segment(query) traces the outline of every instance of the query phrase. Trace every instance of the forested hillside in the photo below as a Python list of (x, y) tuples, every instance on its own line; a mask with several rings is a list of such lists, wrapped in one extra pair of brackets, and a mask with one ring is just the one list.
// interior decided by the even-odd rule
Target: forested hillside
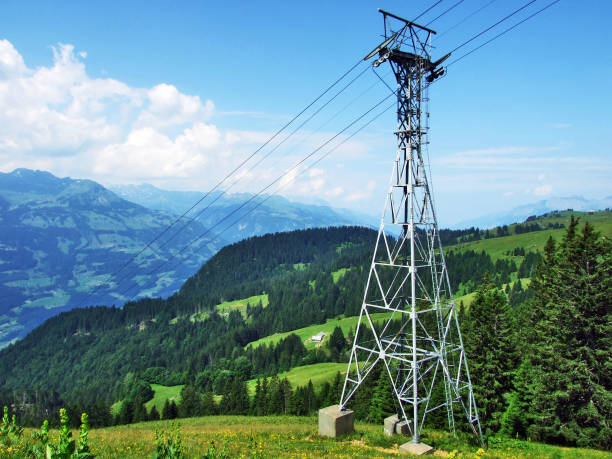
[[(340, 375), (316, 392), (303, 381), (304, 388), (294, 391), (285, 381), (272, 376), (292, 368), (345, 360), (351, 330), (336, 328), (323, 347), (309, 345), (295, 335), (253, 348), (249, 343), (277, 332), (286, 332), (335, 318), (358, 314), (376, 232), (364, 228), (346, 227), (297, 231), (256, 237), (226, 247), (211, 259), (169, 300), (149, 299), (129, 303), (123, 309), (99, 307), (70, 311), (46, 322), (21, 341), (0, 352), (0, 383), (5, 391), (0, 398), (20, 408), (23, 419), (37, 422), (45, 411), (66, 403), (99, 411), (99, 423), (109, 422), (108, 405), (118, 400), (125, 400), (117, 420), (124, 423), (143, 418), (142, 404), (152, 397), (151, 383), (167, 386), (184, 385), (180, 407), (168, 405), (164, 417), (217, 412), (216, 398), (223, 396), (222, 408), (228, 413), (283, 413), (306, 414), (320, 404), (337, 400), (341, 382)], [(600, 430), (610, 384), (596, 365), (588, 364), (589, 377), (598, 384), (574, 400), (592, 400), (600, 415), (589, 414), (600, 436), (586, 433), (583, 420), (570, 430), (562, 430), (570, 414), (556, 414), (559, 420), (540, 430), (529, 429), (538, 418), (562, 405), (539, 407), (538, 391), (549, 383), (553, 360), (537, 361), (541, 326), (551, 333), (561, 316), (536, 315), (533, 308), (560, 303), (552, 297), (550, 282), (572, 285), (580, 292), (586, 280), (570, 280), (574, 261), (565, 247), (583, 244), (591, 259), (594, 301), (598, 306), (584, 317), (593, 317), (596, 322), (584, 323), (592, 337), (584, 342), (581, 332), (558, 338), (559, 347), (577, 342), (587, 357), (593, 351), (593, 364), (607, 365), (601, 334), (607, 332), (605, 303), (609, 297), (609, 283), (601, 287), (602, 270), (610, 270), (610, 212), (582, 216), (609, 238), (598, 236), (587, 226), (585, 236), (578, 237), (577, 224), (560, 214), (484, 233), (445, 234), (445, 239), (456, 238), (457, 243), (446, 249), (450, 277), (459, 295), (476, 291), (459, 302), (466, 332), (466, 345), (471, 351), (478, 399), (483, 400), (483, 423), (491, 434), (506, 428), (513, 434), (572, 444), (599, 446), (608, 444), (606, 429)], [(359, 417), (378, 422), (384, 414), (384, 377), (354, 402)], [(552, 267), (551, 254), (555, 251), (559, 266), (566, 266), (564, 277), (543, 278), (542, 261)], [(480, 362), (477, 347), (485, 345), (497, 353), (495, 362)], [(258, 380), (252, 402), (246, 394), (246, 381), (264, 377), (273, 379)], [(518, 343), (528, 343), (530, 352), (514, 357)], [(233, 300), (251, 298), (252, 303), (235, 308)], [(579, 357), (564, 350), (569, 367)], [(541, 387), (529, 382), (536, 367)], [(565, 378), (555, 390), (562, 390), (573, 382)], [(488, 323), (506, 324), (485, 333)], [(552, 234), (562, 243), (558, 248), (548, 240)], [(503, 365), (491, 374), (489, 364)], [(528, 288), (530, 278), (537, 289)], [(589, 409), (582, 403), (576, 410)], [(541, 323), (543, 316), (552, 322)], [(374, 404), (383, 408), (372, 411)]]

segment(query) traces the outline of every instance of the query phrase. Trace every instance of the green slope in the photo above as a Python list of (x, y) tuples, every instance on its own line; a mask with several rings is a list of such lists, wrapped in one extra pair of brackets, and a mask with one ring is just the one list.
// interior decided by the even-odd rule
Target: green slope
[[(174, 401), (178, 404), (180, 401), (180, 394), (184, 385), (169, 386), (165, 386), (157, 384), (151, 384), (151, 387), (154, 392), (154, 397), (144, 404), (149, 413), (151, 409), (155, 405), (160, 415), (166, 400)], [(111, 405), (111, 413), (114, 417), (119, 413), (123, 400), (121, 400)]]
[[(324, 332), (327, 336), (332, 333), (335, 327), (338, 325), (346, 336), (350, 329), (355, 329), (358, 321), (358, 315), (353, 317), (329, 319), (323, 324), (318, 324), (282, 333), (277, 333), (250, 343), (246, 347), (251, 346), (255, 348), (263, 344), (269, 345), (274, 344), (291, 334), (295, 334), (302, 339), (307, 349), (313, 348), (318, 344), (309, 341), (305, 342), (320, 332)], [(391, 316), (391, 313), (379, 313), (371, 315), (373, 321), (377, 322), (386, 319)]]
[(240, 312), (245, 319), (246, 317), (247, 305), (254, 306), (261, 302), (263, 307), (266, 307), (269, 303), (267, 294), (263, 294), (252, 296), (247, 298), (224, 302), (215, 306), (215, 308), (219, 314), (224, 315), (228, 314), (232, 311), (236, 310)]
[[(325, 362), (293, 368), (287, 372), (279, 373), (278, 376), (281, 379), (287, 378), (293, 389), (299, 386), (304, 386), (311, 380), (316, 391), (326, 382), (331, 382), (339, 371), (342, 374), (346, 373), (347, 363)], [(255, 394), (256, 379), (252, 379), (247, 382), (247, 387), (251, 396)]]
[[(527, 251), (541, 251), (550, 235), (559, 242), (565, 233), (565, 229), (546, 229), (548, 230), (537, 231), (520, 234), (512, 234), (507, 236), (462, 243), (448, 246), (445, 250), (457, 249), (461, 251), (468, 250), (473, 250), (478, 252), (485, 251), (492, 257), (493, 261), (506, 256), (506, 252), (510, 251), (518, 247), (523, 247)], [(592, 214), (584, 212), (571, 212), (566, 211), (558, 213), (554, 213), (553, 216), (541, 217), (533, 221), (545, 226), (550, 223), (562, 223), (567, 226), (570, 216), (573, 215), (580, 218), (581, 225), (587, 222), (593, 224), (596, 230), (601, 232), (605, 237), (612, 237), (612, 211), (603, 211)], [(511, 233), (516, 225), (509, 225)]]

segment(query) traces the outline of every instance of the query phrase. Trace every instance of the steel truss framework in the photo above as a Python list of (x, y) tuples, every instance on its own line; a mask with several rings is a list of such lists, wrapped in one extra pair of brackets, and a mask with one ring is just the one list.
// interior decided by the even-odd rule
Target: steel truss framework
[[(463, 411), (474, 433), (483, 440), (467, 362), (437, 226), (435, 213), (422, 151), (427, 142), (426, 91), (428, 85), (444, 72), (429, 57), (430, 42), (433, 31), (384, 12), (386, 41), (376, 50), (379, 56), (373, 66), (389, 61), (397, 81), (397, 150), (389, 189), (370, 269), (340, 402), (342, 410), (376, 366), (390, 377), (399, 419), (408, 420), (414, 442), (418, 442), (428, 414), (437, 409), (445, 409), (450, 431), (455, 433), (455, 415)], [(397, 32), (389, 30), (389, 16), (400, 21), (401, 26)], [(376, 313), (388, 313), (383, 322), (372, 315)]]

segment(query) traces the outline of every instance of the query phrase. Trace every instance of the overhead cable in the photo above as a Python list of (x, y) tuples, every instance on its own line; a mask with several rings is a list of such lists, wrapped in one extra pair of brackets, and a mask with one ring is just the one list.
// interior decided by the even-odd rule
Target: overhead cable
[[(151, 276), (160, 270), (164, 266), (183, 252), (192, 245), (201, 239), (222, 223), (261, 195), (274, 185), (280, 181), (315, 154), (324, 148), (349, 129), (381, 105), (393, 95), (389, 94), (361, 115), (355, 119), (341, 130), (300, 160), (263, 188), (257, 193), (253, 195), (246, 201), (232, 211), (208, 229), (192, 240), (171, 257), (160, 265), (146, 274), (147, 276)], [(133, 285), (121, 293), (124, 294), (138, 285)]]
[(450, 53), (451, 54), (465, 46), (476, 39), (508, 19), (521, 11), (526, 8), (538, 0), (531, 0), (513, 12), (509, 14), (495, 23), (464, 42), (458, 46), (453, 49)]
[(555, 0), (548, 4), (544, 7), (518, 22), (512, 26), (506, 29), (490, 39), (486, 41), (470, 51), (449, 63), (446, 67), (448, 67), (454, 64), (488, 44), (530, 19), (539, 14), (550, 7), (559, 2), (561, 0)]

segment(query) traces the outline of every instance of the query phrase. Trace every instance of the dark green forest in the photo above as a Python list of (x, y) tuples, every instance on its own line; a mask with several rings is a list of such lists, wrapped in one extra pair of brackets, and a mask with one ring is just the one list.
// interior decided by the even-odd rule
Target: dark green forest
[[(169, 299), (144, 299), (126, 304), (123, 308), (97, 306), (69, 311), (49, 320), (20, 341), (0, 351), (0, 403), (12, 405), (29, 425), (39, 423), (47, 411), (63, 405), (75, 412), (87, 409), (93, 426), (150, 419), (212, 414), (309, 414), (322, 405), (337, 403), (343, 380), (340, 375), (316, 392), (311, 383), (295, 388), (275, 375), (296, 366), (325, 361), (346, 361), (349, 338), (337, 328), (324, 349), (306, 349), (299, 337), (292, 335), (274, 345), (245, 349), (245, 345), (262, 337), (318, 323), (340, 315), (351, 316), (358, 314), (376, 232), (365, 228), (345, 227), (296, 231), (251, 238), (223, 248)], [(499, 433), (555, 443), (604, 448), (612, 447), (610, 378), (611, 316), (609, 300), (612, 296), (610, 242), (585, 225), (572, 219), (561, 242), (549, 241), (543, 254), (516, 247), (510, 255), (521, 260), (493, 259), (485, 252), (451, 249), (445, 256), (454, 290), (477, 291), (470, 308), (460, 308), (463, 332), (482, 423), (488, 437)], [(385, 378), (371, 374), (374, 382), (356, 395), (352, 406), (358, 417), (375, 423), (394, 410)], [(151, 383), (167, 385), (185, 384), (179, 405), (168, 402), (162, 413), (145, 411), (143, 404), (152, 397)], [(213, 309), (218, 303), (267, 293), (269, 305), (251, 304), (245, 316), (236, 310), (222, 317)], [(477, 230), (440, 233), (447, 243), (475, 238), (503, 237), (509, 230), (502, 227), (488, 233)], [(511, 227), (512, 234), (545, 229), (538, 222)], [(114, 421), (110, 415), (109, 405), (118, 400), (125, 400)], [(245, 381), (258, 377), (254, 398), (248, 396)], [(518, 277), (533, 279), (528, 287), (521, 282), (509, 283)], [(332, 273), (346, 267), (346, 273), (334, 282)], [(433, 413), (432, 422), (444, 423)]]

